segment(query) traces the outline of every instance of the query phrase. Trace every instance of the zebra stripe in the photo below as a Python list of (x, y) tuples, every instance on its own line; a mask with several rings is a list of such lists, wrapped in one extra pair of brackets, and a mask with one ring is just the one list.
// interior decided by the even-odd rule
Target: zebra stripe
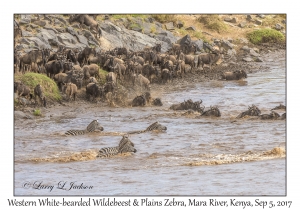
[(119, 146), (115, 147), (109, 147), (103, 148), (99, 150), (99, 154), (96, 156), (100, 158), (105, 158), (114, 156), (121, 153), (134, 152), (134, 154), (137, 150), (134, 147), (134, 145), (127, 136), (123, 136), (123, 137), (119, 143)]
[(98, 120), (93, 120), (87, 127), (85, 130), (70, 130), (65, 133), (67, 135), (74, 135), (72, 136), (87, 134), (85, 133), (94, 132), (96, 130), (98, 130), (103, 131), (103, 127), (99, 124)]
[(150, 131), (155, 130), (158, 126), (159, 124), (160, 123), (156, 122), (147, 127), (145, 131)]
[(99, 153), (97, 157), (101, 158), (104, 157), (110, 157), (118, 154), (119, 152), (119, 146), (115, 147), (109, 147), (103, 148), (99, 150)]
[(68, 131), (64, 134), (69, 135), (73, 135), (73, 136), (86, 134), (87, 132), (87, 130), (70, 130)]

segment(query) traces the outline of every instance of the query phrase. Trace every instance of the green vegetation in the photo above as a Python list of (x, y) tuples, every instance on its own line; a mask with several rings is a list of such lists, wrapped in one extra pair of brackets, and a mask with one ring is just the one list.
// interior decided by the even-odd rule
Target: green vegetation
[(37, 110), (34, 110), (33, 114), (36, 116), (41, 116), (41, 111), (39, 109), (35, 109)]
[(102, 85), (104, 85), (106, 81), (106, 76), (108, 73), (108, 72), (100, 68), (99, 71), (100, 79), (99, 83)]
[(285, 41), (285, 39), (284, 35), (280, 32), (276, 30), (267, 28), (265, 29), (261, 29), (250, 32), (247, 34), (247, 38), (254, 44), (258, 44), (270, 42), (277, 43), (281, 43)]
[(116, 19), (126, 18), (130, 21), (132, 17), (137, 18), (142, 18), (142, 20), (143, 20), (149, 16), (150, 15), (140, 14), (115, 14), (111, 16), (112, 18), (113, 19), (118, 20)]
[(37, 84), (40, 84), (43, 88), (45, 97), (48, 99), (59, 100), (61, 100), (62, 97), (61, 96), (58, 88), (56, 83), (51, 79), (45, 75), (43, 74), (28, 72), (30, 73), (20, 74), (15, 74), (15, 81), (21, 81), (30, 88), (32, 92)]
[(164, 15), (160, 14), (156, 14), (151, 16), (157, 21), (163, 23), (172, 22), (176, 22), (176, 20), (175, 15), (167, 14)]
[(219, 33), (226, 32), (229, 30), (228, 26), (220, 19), (218, 15), (203, 15), (197, 20), (200, 22), (204, 24), (206, 28), (207, 28), (211, 30), (215, 31)]

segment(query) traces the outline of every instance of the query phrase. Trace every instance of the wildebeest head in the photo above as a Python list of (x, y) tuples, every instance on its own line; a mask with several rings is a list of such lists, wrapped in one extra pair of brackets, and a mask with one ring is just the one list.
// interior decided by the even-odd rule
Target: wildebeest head
[(132, 106), (145, 106), (146, 104), (146, 98), (142, 95), (135, 97), (132, 102)]
[(155, 98), (152, 103), (154, 106), (162, 106), (163, 105), (161, 99), (159, 98)]

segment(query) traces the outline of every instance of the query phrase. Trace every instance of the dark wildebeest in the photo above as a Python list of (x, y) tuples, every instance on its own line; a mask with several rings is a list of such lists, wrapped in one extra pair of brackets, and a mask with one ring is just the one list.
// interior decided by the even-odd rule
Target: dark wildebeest
[(69, 100), (73, 97), (74, 102), (76, 99), (77, 90), (77, 86), (74, 84), (70, 82), (70, 83), (65, 84), (65, 90), (67, 97), (68, 101)]
[(152, 82), (152, 80), (155, 76), (157, 79), (159, 72), (159, 70), (158, 72), (159, 67), (155, 67), (149, 64), (145, 64), (143, 67), (142, 71), (142, 75), (143, 75), (150, 80), (151, 84)]
[(243, 70), (236, 70), (232, 72), (225, 72), (221, 74), (221, 79), (230, 80), (239, 80), (243, 78), (247, 78), (247, 75), (245, 71)]
[(157, 106), (162, 106), (163, 105), (161, 99), (160, 98), (156, 98), (152, 101), (152, 105)]
[(69, 21), (71, 23), (75, 21), (79, 22), (81, 24), (85, 24), (85, 25), (90, 27), (90, 29), (96, 38), (97, 38), (98, 35), (99, 39), (102, 35), (102, 32), (97, 21), (93, 19), (93, 17), (86, 14), (75, 14), (70, 16)]
[(161, 74), (161, 78), (163, 83), (169, 82), (171, 79), (171, 75), (169, 70), (167, 69), (163, 69)]
[(94, 83), (89, 83), (86, 87), (86, 95), (88, 98), (88, 100), (90, 100), (90, 96), (94, 97), (93, 98), (92, 102), (93, 101), (95, 100), (95, 98), (99, 97), (103, 97), (103, 88), (100, 86)]
[(17, 96), (22, 96), (29, 97), (31, 100), (33, 96), (30, 90), (30, 88), (21, 82), (14, 82), (14, 93), (16, 93), (19, 95)]
[(47, 74), (48, 77), (53, 78), (54, 75), (59, 73), (63, 71), (63, 64), (62, 60), (52, 60), (54, 61), (50, 61), (45, 64), (45, 67)]
[(257, 107), (254, 105), (250, 106), (252, 107), (249, 106), (247, 111), (243, 112), (236, 117), (237, 118), (243, 118), (243, 117), (248, 115), (249, 116), (258, 116), (262, 113), (261, 112), (258, 107)]
[(96, 56), (96, 52), (95, 48), (85, 47), (82, 51), (78, 53), (78, 55), (77, 59), (81, 67), (82, 66), (86, 64), (88, 64), (88, 60), (90, 56)]
[(209, 53), (199, 54), (198, 57), (198, 63), (197, 67), (198, 69), (201, 65), (203, 70), (204, 70), (204, 64), (208, 64), (209, 65), (209, 69), (211, 70), (211, 66), (217, 62), (221, 57), (221, 53), (218, 51), (213, 52), (215, 53)]
[(202, 101), (202, 100), (194, 102), (190, 99), (188, 100), (178, 104), (175, 104), (171, 105), (170, 109), (177, 110), (192, 110), (200, 112), (198, 113), (203, 113), (204, 109), (204, 107), (201, 107)]
[(259, 118), (263, 120), (272, 120), (280, 118), (280, 116), (277, 112), (273, 111), (272, 110), (270, 114), (265, 114), (259, 115)]
[(72, 51), (74, 50), (69, 49), (68, 51), (67, 49), (66, 55), (66, 59), (71, 61), (75, 64), (78, 64), (77, 58), (75, 52)]
[(37, 97), (38, 97), (40, 101), (41, 105), (42, 103), (45, 108), (46, 106), (46, 99), (44, 95), (42, 86), (39, 84), (34, 88), (35, 103), (37, 104), (36, 96)]
[(145, 106), (146, 104), (146, 99), (144, 95), (139, 95), (141, 96), (137, 96), (133, 99), (132, 104), (133, 107), (140, 106)]
[(29, 52), (20, 57), (19, 71), (22, 71), (24, 74), (24, 68), (25, 64), (30, 65), (33, 63), (35, 63), (39, 66), (44, 65), (46, 61), (45, 59), (45, 55), (44, 50), (33, 50)]
[(200, 115), (203, 116), (211, 116), (220, 117), (221, 115), (219, 108), (216, 106), (212, 106), (214, 107), (210, 107), (210, 109), (206, 111), (205, 111)]
[(282, 109), (286, 110), (286, 106), (282, 104), (279, 104), (281, 105), (274, 107), (276, 108), (274, 108), (270, 110), (275, 110)]

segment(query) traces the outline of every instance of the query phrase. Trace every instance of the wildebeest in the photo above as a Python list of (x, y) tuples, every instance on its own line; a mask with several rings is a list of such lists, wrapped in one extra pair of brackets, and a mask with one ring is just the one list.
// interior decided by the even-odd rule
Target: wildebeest
[(82, 51), (78, 53), (77, 59), (80, 65), (81, 66), (82, 66), (88, 63), (88, 60), (90, 56), (96, 56), (96, 52), (95, 48), (85, 47)]
[(219, 108), (216, 106), (211, 106), (209, 110), (205, 111), (200, 115), (203, 116), (211, 116), (220, 117), (221, 115)]
[(251, 107), (249, 106), (247, 111), (243, 112), (236, 117), (237, 118), (242, 118), (248, 115), (249, 116), (258, 116), (262, 113), (261, 112), (257, 106), (253, 105)]
[(110, 81), (111, 82), (106, 82), (103, 87), (103, 94), (105, 95), (109, 92), (110, 92), (114, 93), (115, 91), (115, 86), (114, 82)]
[(92, 64), (88, 65), (83, 66), (83, 68), (82, 68), (85, 73), (86, 71), (86, 75), (88, 70), (88, 72), (89, 76), (88, 74), (87, 78), (91, 77), (91, 76), (96, 78), (99, 79), (100, 79), (99, 70), (99, 66), (96, 64)]
[(239, 80), (243, 78), (247, 78), (247, 75), (245, 71), (243, 70), (236, 70), (232, 72), (225, 72), (221, 74), (221, 79), (230, 80)]
[(54, 61), (50, 61), (45, 64), (45, 67), (47, 74), (48, 77), (53, 78), (54, 75), (59, 73), (63, 71), (63, 62), (60, 60), (52, 60)]
[(212, 64), (216, 63), (221, 57), (221, 53), (218, 51), (213, 52), (215, 53), (209, 53), (199, 54), (198, 57), (198, 63), (197, 67), (198, 69), (201, 65), (203, 70), (204, 70), (204, 64), (208, 64), (209, 66), (210, 71), (211, 69)]
[(19, 98), (21, 96), (29, 97), (30, 99), (31, 100), (33, 96), (31, 92), (30, 88), (21, 82), (16, 81), (15, 83), (14, 81), (14, 92), (18, 94)]
[(113, 72), (109, 72), (106, 76), (106, 81), (109, 82), (113, 82), (116, 86), (117, 84), (117, 75)]
[(286, 110), (286, 106), (282, 104), (279, 104), (281, 105), (274, 107), (276, 108), (274, 108), (270, 110), (275, 110), (282, 109)]
[(183, 77), (184, 72), (185, 74), (185, 62), (183, 60), (180, 60), (176, 61), (176, 62), (174, 70), (176, 72), (176, 76), (179, 76), (180, 75), (182, 79)]
[(162, 106), (163, 104), (160, 98), (156, 98), (152, 101), (152, 105), (157, 106)]
[(65, 86), (65, 90), (67, 97), (68, 101), (69, 100), (73, 97), (74, 102), (76, 99), (77, 90), (77, 86), (74, 84), (70, 82), (68, 83), (66, 83)]
[(259, 118), (263, 120), (271, 120), (272, 118), (272, 120), (280, 118), (280, 116), (277, 112), (273, 111), (272, 110), (270, 114), (265, 114), (259, 115)]
[(39, 84), (34, 88), (35, 103), (37, 104), (36, 96), (37, 97), (38, 97), (41, 103), (41, 105), (42, 103), (45, 108), (46, 106), (46, 100), (44, 95), (42, 86)]
[(139, 74), (136, 79), (137, 81), (137, 85), (138, 83), (141, 89), (146, 89), (144, 90), (150, 91), (150, 83), (149, 79), (148, 79), (141, 74)]
[(149, 64), (145, 64), (143, 67), (142, 72), (143, 75), (147, 78), (151, 80), (151, 76), (154, 75), (157, 77), (158, 77), (158, 72), (157, 68), (156, 68)]
[(161, 78), (163, 83), (169, 82), (171, 79), (171, 75), (169, 70), (167, 69), (163, 69), (161, 74)]
[(202, 100), (194, 102), (190, 99), (188, 100), (178, 104), (175, 104), (171, 105), (170, 109), (177, 110), (191, 110), (189, 109), (196, 111), (200, 112), (198, 113), (203, 113), (204, 109), (204, 107), (201, 107), (202, 101)]
[(19, 58), (20, 61), (19, 66), (20, 64), (19, 69), (20, 71), (24, 72), (24, 66), (25, 64), (30, 65), (33, 63), (35, 63), (40, 66), (44, 64), (45, 64), (46, 60), (45, 54), (44, 50), (33, 50), (23, 55)]
[(90, 100), (90, 96), (94, 97), (93, 98), (93, 100), (94, 102), (95, 98), (99, 97), (103, 97), (103, 88), (100, 86), (94, 83), (89, 83), (86, 87), (86, 95), (88, 98), (88, 100)]
[(97, 38), (98, 35), (99, 39), (102, 35), (102, 32), (97, 21), (93, 19), (93, 17), (86, 14), (75, 14), (70, 16), (69, 21), (71, 23), (75, 21), (79, 22), (80, 24), (84, 24), (90, 27), (91, 32), (92, 31), (96, 38)]
[(139, 95), (141, 96), (137, 96), (133, 99), (132, 104), (133, 107), (138, 106), (145, 106), (146, 104), (146, 99), (144, 95)]

